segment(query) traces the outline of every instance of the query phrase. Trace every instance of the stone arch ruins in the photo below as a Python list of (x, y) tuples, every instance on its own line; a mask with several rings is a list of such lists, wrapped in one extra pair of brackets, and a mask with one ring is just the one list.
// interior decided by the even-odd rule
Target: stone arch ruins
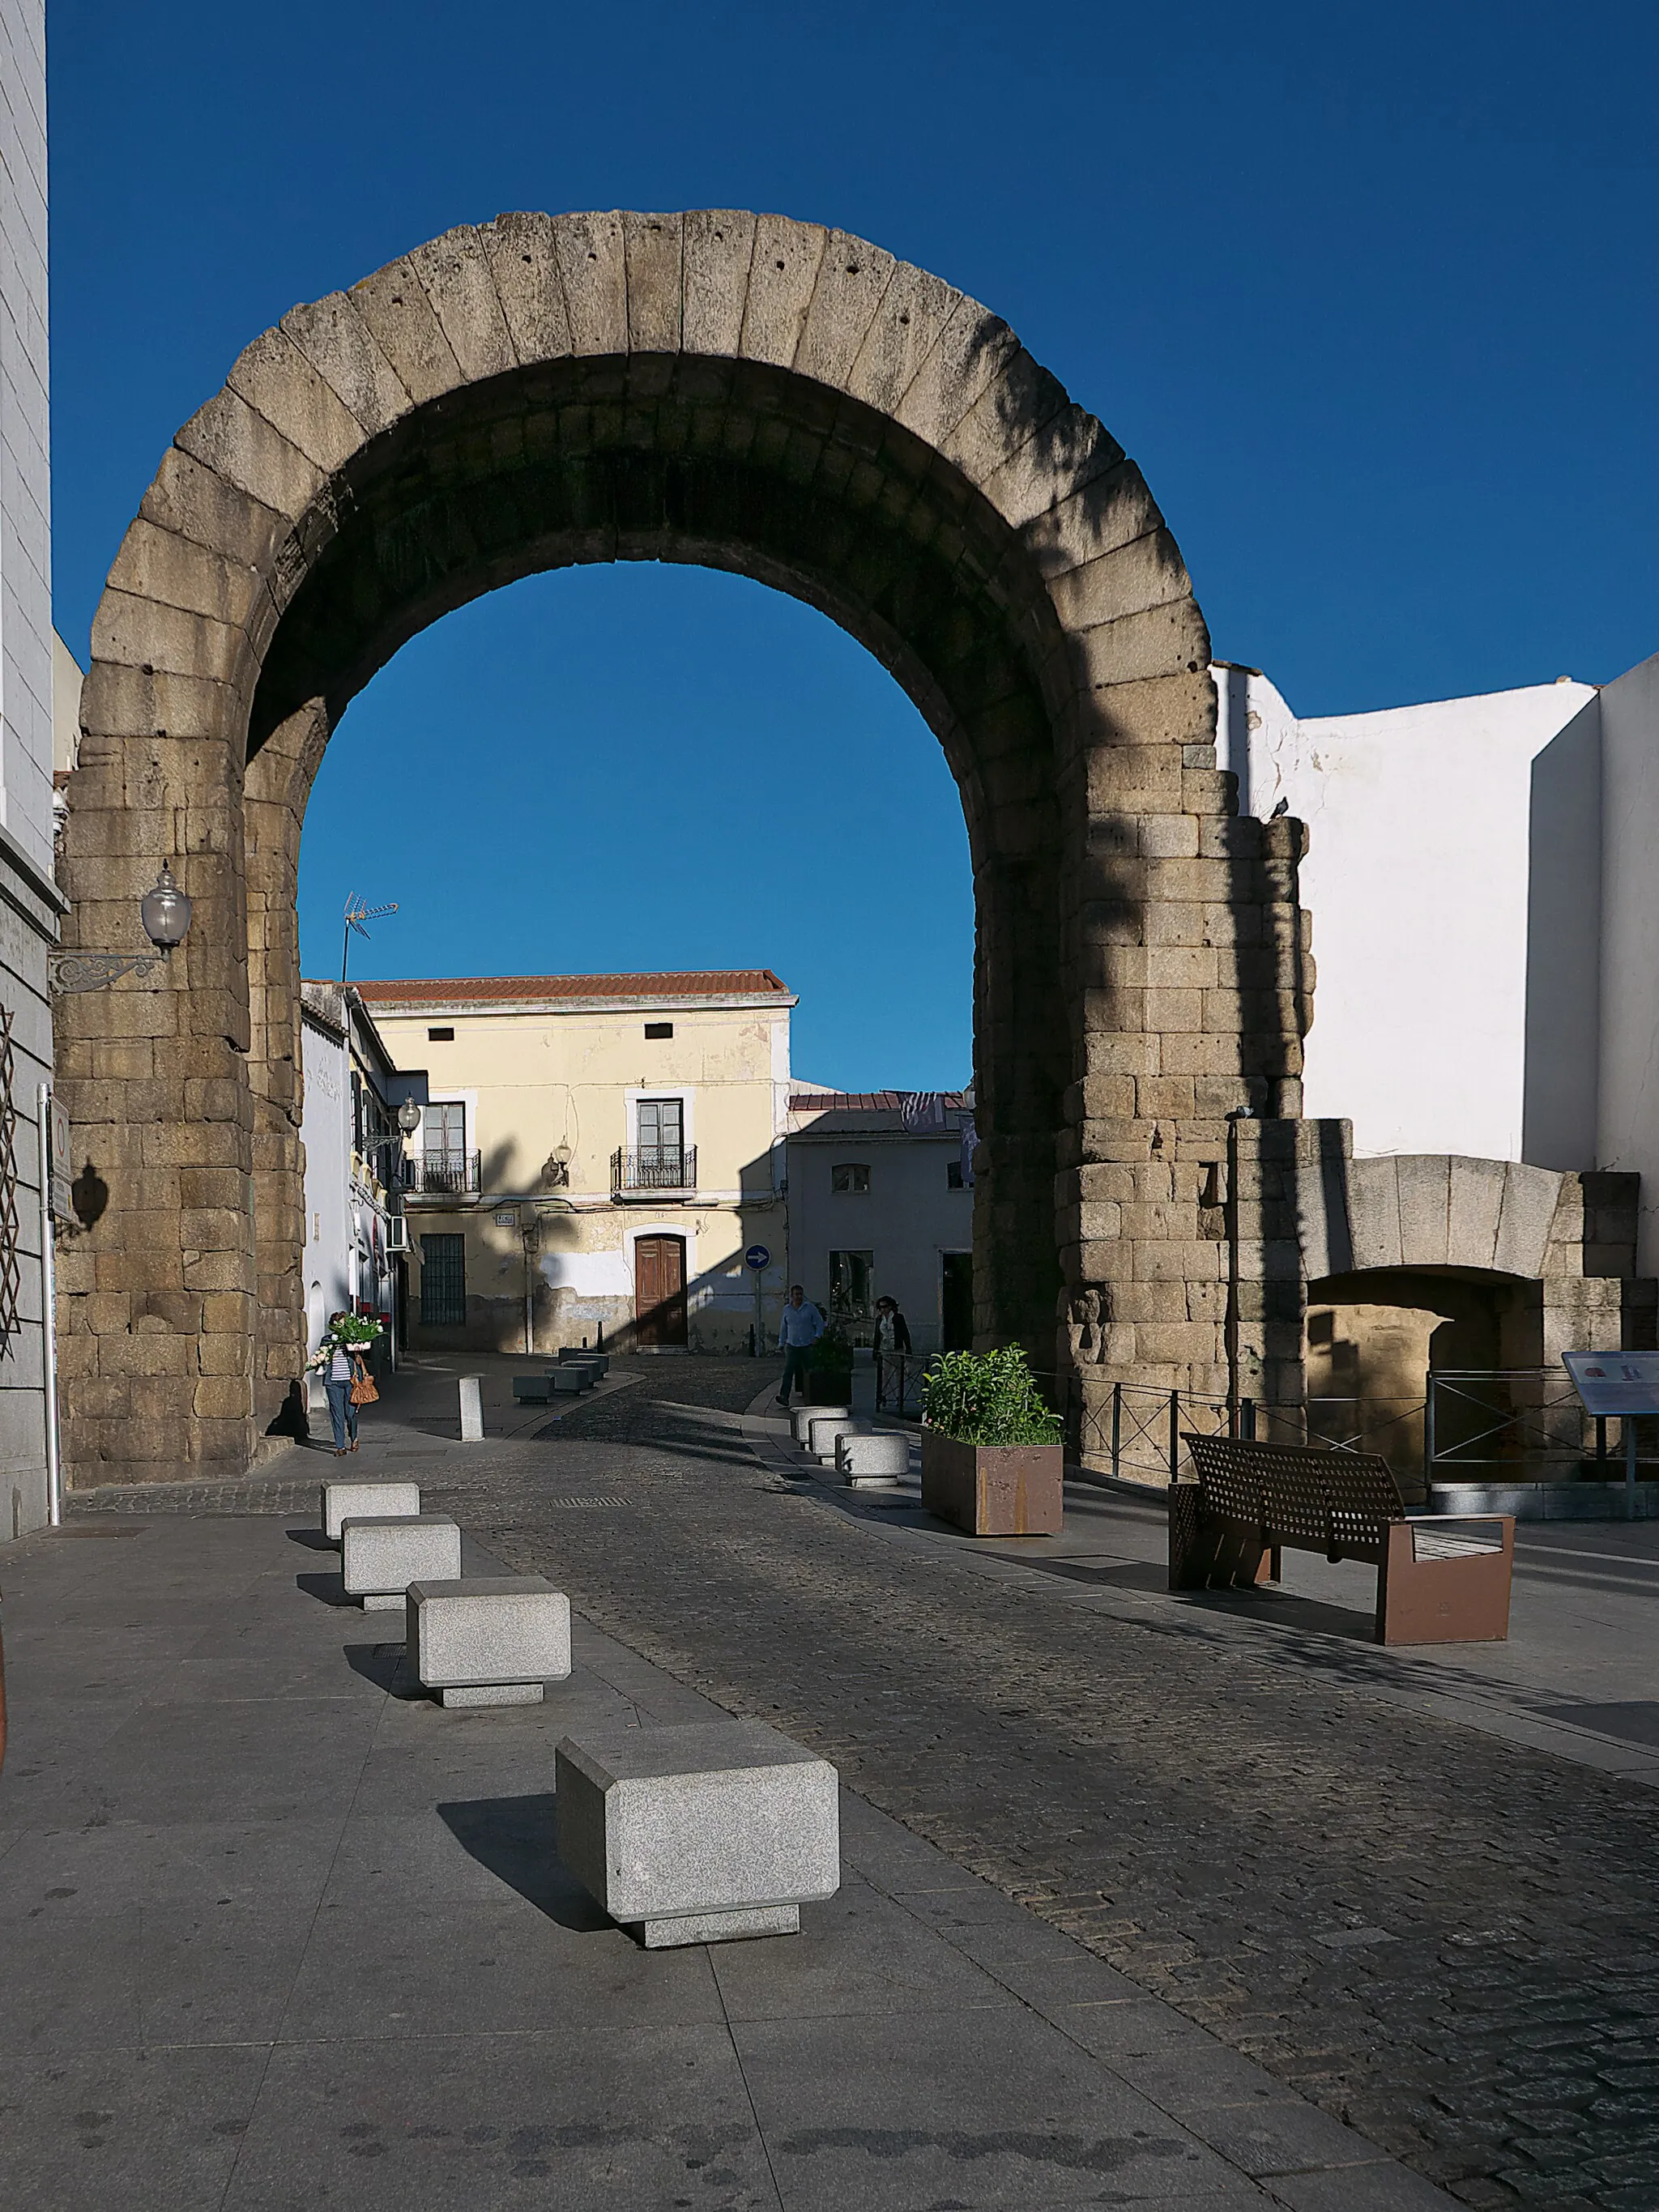
[(773, 216), (709, 212), (514, 216), (453, 230), (258, 337), (169, 448), (117, 556), (96, 619), (63, 862), (74, 947), (129, 950), (135, 901), (169, 858), (196, 904), (191, 936), (165, 975), (61, 1003), (58, 1087), (110, 1198), (96, 1225), (65, 1244), (59, 1288), (68, 1471), (76, 1485), (241, 1472), (304, 1358), (295, 869), (307, 793), (331, 729), (354, 694), (413, 633), (473, 596), (532, 572), (580, 562), (661, 558), (738, 570), (820, 607), (878, 655), (917, 704), (943, 745), (963, 797), (975, 888), (976, 1324), (984, 1341), (1024, 1340), (1039, 1368), (1075, 1367), (1087, 1401), (1118, 1377), (1224, 1393), (1243, 1360), (1259, 1396), (1299, 1387), (1299, 1287), (1273, 1292), (1271, 1264), (1230, 1262), (1220, 1214), (1230, 1113), (1295, 1117), (1312, 980), (1296, 889), (1300, 826), (1238, 817), (1216, 760), (1208, 640), (1181, 556), (1135, 465), (991, 313), (940, 280), (844, 233)]

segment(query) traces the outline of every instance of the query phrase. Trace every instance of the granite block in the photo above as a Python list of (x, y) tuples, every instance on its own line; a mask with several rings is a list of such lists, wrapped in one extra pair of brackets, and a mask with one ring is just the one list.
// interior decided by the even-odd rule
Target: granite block
[(844, 1432), (837, 1442), (836, 1463), (838, 1471), (850, 1487), (893, 1487), (908, 1471), (910, 1454), (909, 1438), (902, 1434), (884, 1433), (862, 1435)]
[(836, 1465), (838, 1442), (844, 1436), (857, 1434), (862, 1425), (848, 1414), (825, 1414), (820, 1411), (808, 1424), (808, 1448), (823, 1465)]
[(401, 1517), (421, 1513), (419, 1485), (409, 1480), (325, 1480), (320, 1486), (319, 1522), (325, 1538), (337, 1544), (340, 1541), (341, 1522), (347, 1517)]
[(434, 1513), (393, 1517), (347, 1517), (342, 1523), (342, 1576), (346, 1595), (362, 1599), (365, 1611), (402, 1606), (410, 1583), (418, 1580), (459, 1580), (460, 1572), (460, 1529), (452, 1517)]
[(810, 1443), (810, 1425), (814, 1419), (839, 1416), (844, 1418), (850, 1415), (851, 1408), (846, 1405), (820, 1405), (813, 1404), (794, 1409), (791, 1414), (792, 1432), (796, 1443), (806, 1448)]
[[(838, 1780), (835, 1768), (761, 1723), (726, 1721), (673, 1727), (599, 1729), (561, 1741), (556, 1754), (558, 1850), (568, 1869), (614, 1920), (649, 1929), (650, 1948), (763, 1933), (793, 1932), (784, 1923), (758, 1924), (752, 1917), (831, 1896), (840, 1885)], [(696, 1923), (698, 1933), (676, 1932), (674, 1923)]]
[[(546, 1679), (564, 1680), (571, 1672), (570, 1608), (568, 1597), (538, 1575), (469, 1577), (444, 1581), (422, 1579), (410, 1585), (406, 1599), (406, 1641), (410, 1663), (424, 1688), (438, 1691), (445, 1705), (538, 1701)], [(525, 1693), (513, 1698), (478, 1693), (508, 1689)]]

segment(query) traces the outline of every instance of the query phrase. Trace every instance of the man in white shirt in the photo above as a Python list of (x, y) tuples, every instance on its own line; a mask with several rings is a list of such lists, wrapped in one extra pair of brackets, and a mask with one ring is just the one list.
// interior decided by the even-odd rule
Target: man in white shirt
[(805, 1297), (803, 1287), (798, 1284), (792, 1286), (782, 1311), (778, 1342), (785, 1355), (785, 1365), (776, 1403), (787, 1410), (797, 1380), (805, 1370), (810, 1348), (823, 1333), (824, 1322), (820, 1310)]

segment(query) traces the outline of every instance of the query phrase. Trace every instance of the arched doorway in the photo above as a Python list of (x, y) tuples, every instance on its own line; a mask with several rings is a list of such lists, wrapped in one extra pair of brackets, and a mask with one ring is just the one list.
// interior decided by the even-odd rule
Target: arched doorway
[(846, 234), (775, 217), (710, 213), (513, 216), (452, 232), (258, 338), (170, 449), (119, 552), (95, 624), (64, 855), (73, 944), (124, 948), (133, 900), (171, 854), (197, 907), (188, 944), (159, 985), (64, 1002), (59, 1084), (112, 1201), (62, 1270), (67, 1462), (76, 1483), (240, 1468), (303, 1357), (295, 877), (307, 796), (331, 726), (356, 690), (413, 633), (469, 598), (532, 571), (580, 562), (659, 558), (737, 569), (819, 606), (877, 654), (917, 703), (944, 746), (965, 808), (976, 896), (975, 1327), (981, 1340), (1023, 1340), (1050, 1372), (1071, 1360), (1080, 1305), (1098, 1322), (1085, 1388), (1124, 1375), (1212, 1390), (1224, 1369), (1222, 1267), (1200, 1202), (1236, 1108), (1295, 1114), (1309, 983), (1295, 895), (1297, 826), (1237, 818), (1214, 760), (1208, 641), (1178, 553), (1134, 465), (994, 316), (948, 285)]

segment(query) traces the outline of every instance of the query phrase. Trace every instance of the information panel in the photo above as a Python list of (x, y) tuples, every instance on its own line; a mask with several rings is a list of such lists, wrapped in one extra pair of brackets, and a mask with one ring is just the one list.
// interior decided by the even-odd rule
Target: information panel
[(1589, 1414), (1601, 1418), (1659, 1415), (1659, 1352), (1627, 1352), (1613, 1353), (1569, 1352), (1563, 1354), (1564, 1363)]

